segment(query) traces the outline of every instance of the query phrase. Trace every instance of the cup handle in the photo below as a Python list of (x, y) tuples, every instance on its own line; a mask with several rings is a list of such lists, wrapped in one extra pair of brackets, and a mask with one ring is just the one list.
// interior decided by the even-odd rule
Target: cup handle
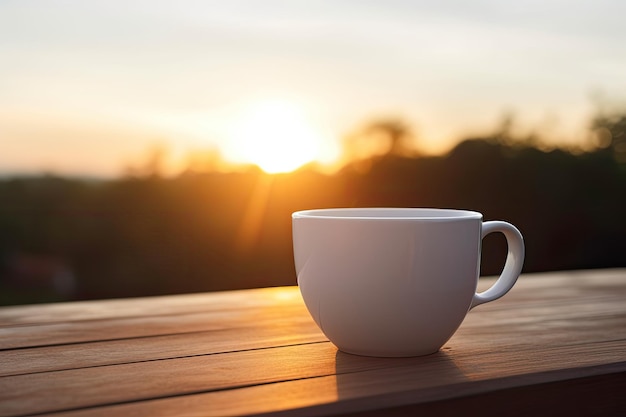
[(501, 232), (505, 236), (508, 247), (508, 253), (502, 273), (494, 284), (490, 288), (483, 292), (474, 294), (470, 309), (482, 304), (495, 300), (503, 296), (512, 288), (520, 274), (522, 269), (525, 253), (523, 238), (519, 230), (514, 226), (508, 223), (501, 221), (489, 221), (482, 224), (482, 234), (481, 239), (487, 235), (494, 232)]

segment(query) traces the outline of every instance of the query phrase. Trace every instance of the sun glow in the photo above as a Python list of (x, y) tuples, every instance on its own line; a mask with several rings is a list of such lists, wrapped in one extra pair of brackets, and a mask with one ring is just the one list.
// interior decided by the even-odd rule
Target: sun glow
[(314, 128), (297, 106), (289, 102), (273, 100), (259, 102), (251, 106), (233, 121), (228, 148), (224, 150), (226, 158), (233, 162), (240, 163), (251, 163), (257, 165), (266, 172), (271, 173), (290, 172), (309, 162), (316, 161), (324, 162), (333, 152), (332, 146), (324, 136)]

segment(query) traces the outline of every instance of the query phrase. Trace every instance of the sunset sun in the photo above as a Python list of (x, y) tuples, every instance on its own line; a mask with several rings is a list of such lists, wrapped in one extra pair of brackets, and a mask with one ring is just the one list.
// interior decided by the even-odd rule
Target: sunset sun
[(262, 101), (250, 106), (233, 122), (233, 126), (231, 130), (229, 147), (225, 151), (226, 157), (233, 162), (255, 164), (268, 173), (290, 172), (305, 164), (322, 158), (327, 146), (323, 135), (316, 130), (296, 105), (283, 101)]

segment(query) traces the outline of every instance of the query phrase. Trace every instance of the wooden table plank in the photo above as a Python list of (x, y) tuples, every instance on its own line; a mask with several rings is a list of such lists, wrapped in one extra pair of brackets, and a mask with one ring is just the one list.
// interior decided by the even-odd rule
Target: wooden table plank
[[(313, 322), (305, 323), (292, 323), (262, 328), (251, 327), (245, 328), (225, 329), (208, 332), (201, 332), (87, 343), (10, 350), (0, 353), (0, 376), (6, 376), (110, 365), (188, 357), (228, 352), (233, 350), (252, 350), (328, 341)], [(237, 345), (233, 347), (233, 340), (237, 340)]]
[[(64, 333), (65, 341), (74, 344), (58, 346), (44, 346), (37, 349), (8, 350), (0, 358), (0, 375), (7, 375), (87, 366), (96, 366), (119, 363), (190, 356), (223, 352), (236, 338), (242, 342), (241, 349), (249, 349), (321, 341), (325, 339), (310, 319), (299, 297), (282, 297), (286, 301), (278, 310), (271, 306), (254, 308), (249, 314), (216, 314), (212, 316), (204, 314), (178, 315), (174, 317), (158, 316), (151, 320), (144, 318), (134, 318), (126, 320), (119, 318), (105, 321), (71, 322)], [(547, 332), (556, 333), (550, 336), (578, 340), (588, 332), (605, 333), (598, 321), (626, 322), (622, 299), (619, 293), (612, 293), (598, 302), (581, 304), (576, 298), (541, 308), (536, 306), (515, 319), (515, 332), (510, 332), (512, 319), (506, 310), (492, 308), (496, 303), (480, 307), (490, 314), (470, 315), (458, 332), (470, 330), (474, 335), (495, 332), (499, 334), (499, 341), (514, 344), (520, 340), (518, 331), (523, 330), (527, 334), (534, 329), (533, 340)], [(5, 338), (0, 344), (21, 343), (19, 347), (58, 344), (64, 340), (48, 328), (60, 326), (56, 323), (4, 329)], [(110, 342), (76, 343), (81, 341), (102, 340), (102, 332), (107, 338), (118, 339)], [(166, 335), (130, 339), (131, 336), (147, 335)], [(486, 329), (479, 329), (481, 324), (486, 324)], [(174, 330), (181, 333), (170, 334)], [(56, 358), (52, 363), (50, 357)], [(208, 328), (212, 331), (201, 331)]]
[[(445, 352), (425, 358), (397, 359), (381, 359), (363, 358), (340, 353), (328, 342), (275, 348), (269, 352), (265, 349), (162, 361), (109, 366), (105, 369), (98, 367), (24, 375), (4, 378), (7, 382), (3, 389), (1, 415), (33, 414), (48, 411), (76, 409), (116, 403), (125, 403), (206, 392), (226, 393), (230, 390), (282, 382), (314, 379), (318, 377), (333, 376), (336, 380), (336, 395), (346, 399), (365, 398), (392, 392), (436, 387), (451, 386), (448, 396), (458, 393), (459, 385), (471, 381), (491, 381), (518, 375), (529, 375), (599, 366), (615, 362), (622, 362), (603, 371), (610, 372), (625, 371), (623, 341), (596, 343), (591, 349), (588, 345), (557, 346), (538, 350), (531, 347), (500, 352), (481, 352), (479, 361), (474, 351), (463, 351), (453, 356)], [(230, 399), (220, 400), (220, 395), (214, 396), (214, 403), (225, 401), (221, 408), (228, 407)], [(78, 391), (81, 395), (67, 395)]]
[(248, 308), (273, 307), (295, 296), (293, 292), (282, 287), (255, 289), (252, 293), (247, 291), (227, 291), (219, 292), (219, 297), (215, 297), (215, 293), (205, 293), (103, 300), (70, 302), (66, 303), (46, 304), (0, 307), (0, 327), (26, 325), (46, 323), (65, 323), (75, 321), (139, 317), (172, 316), (180, 314), (224, 312), (231, 310), (239, 311)]
[(255, 322), (260, 326), (266, 326), (270, 323), (292, 321), (293, 316), (305, 317), (305, 308), (302, 304), (292, 305), (287, 304), (278, 306), (209, 312), (148, 317), (117, 318), (98, 320), (86, 320), (72, 321), (65, 323), (50, 323), (0, 328), (0, 350), (29, 347), (61, 345), (94, 341), (126, 339), (152, 336), (225, 330), (241, 327), (248, 327)]
[[(288, 319), (268, 308), (258, 309), (252, 317), (244, 316), (212, 331), (183, 333), (188, 317), (184, 315), (177, 316), (182, 322), (179, 334), (66, 345), (39, 347), (35, 349), (15, 349), (5, 351), (0, 357), (0, 375), (6, 375), (75, 368), (83, 366), (96, 366), (227, 352), (232, 346), (234, 340), (238, 340), (238, 350), (264, 348), (322, 341), (326, 339), (312, 321), (303, 306), (298, 302), (301, 308), (284, 307), (284, 311), (289, 313)], [(467, 334), (465, 344), (477, 349), (481, 346), (493, 349), (494, 345), (486, 342), (491, 334), (498, 334), (497, 344), (516, 347), (521, 343), (535, 343), (542, 338), (549, 337), (552, 342), (564, 343), (568, 341), (576, 343), (586, 337), (601, 340), (625, 337), (626, 326), (618, 326), (626, 321), (626, 313), (620, 295), (606, 297), (591, 310), (576, 299), (548, 307), (525, 308), (525, 314), (512, 319), (506, 310), (491, 311), (484, 306), (485, 314), (476, 315), (471, 313), (454, 338)], [(609, 335), (601, 324), (612, 324), (617, 331)], [(73, 328), (76, 335), (85, 336), (81, 331), (84, 322)], [(36, 326), (29, 326), (27, 330), (37, 335)], [(109, 332), (106, 337), (119, 336), (119, 332)], [(133, 318), (121, 328), (136, 323)], [(93, 337), (98, 335), (97, 331), (85, 332)], [(519, 338), (520, 330), (525, 334), (525, 338)], [(163, 329), (152, 329), (157, 335)], [(120, 324), (120, 318), (111, 321)], [(253, 317), (256, 321), (256, 325), (250, 321)], [(269, 317), (262, 316), (264, 311)], [(151, 329), (142, 327), (144, 331)]]
[[(19, 348), (0, 351), (0, 371), (9, 376), (0, 377), (0, 417), (55, 412), (70, 416), (123, 415), (237, 415), (281, 412), (291, 415), (326, 415), (429, 402), (516, 388), (605, 375), (623, 375), (615, 381), (626, 386), (626, 270), (605, 270), (522, 276), (513, 291), (501, 300), (473, 309), (459, 330), (441, 352), (426, 357), (394, 359), (367, 358), (339, 353), (315, 328), (295, 288), (287, 288), (206, 294), (193, 298), (187, 311), (182, 296), (137, 300), (148, 311), (156, 311), (165, 298), (171, 313), (150, 317), (133, 308), (131, 300), (122, 300), (129, 317), (101, 310), (83, 303), (79, 306), (42, 306), (57, 318), (45, 321), (32, 308), (4, 308), (5, 327)], [(27, 347), (50, 333), (56, 337), (55, 346)], [(118, 335), (118, 339), (101, 341), (111, 336), (88, 332), (89, 324)], [(70, 325), (64, 337), (49, 330), (59, 325)], [(187, 332), (204, 320), (209, 330)], [(231, 304), (234, 299), (242, 302), (241, 309)], [(147, 331), (132, 331), (147, 323)], [(210, 314), (197, 310), (209, 306)], [(86, 343), (67, 342), (85, 339)], [(89, 337), (79, 336), (85, 330)]]
[[(165, 398), (144, 402), (134, 402), (107, 407), (92, 408), (64, 414), (68, 416), (113, 415), (193, 416), (198, 415), (215, 416), (249, 414), (323, 406), (324, 414), (343, 413), (410, 404), (415, 402), (439, 400), (532, 384), (566, 380), (578, 377), (582, 371), (587, 375), (601, 375), (626, 371), (626, 363), (609, 367), (592, 365), (621, 356), (621, 346), (614, 342), (597, 349), (604, 352), (602, 359), (585, 356), (586, 350), (580, 346), (564, 351), (557, 348), (549, 352), (542, 352), (541, 359), (529, 362), (527, 357), (534, 358), (531, 350), (521, 352), (527, 358), (519, 358), (519, 353), (509, 352), (503, 355), (496, 353), (487, 354), (478, 372), (471, 354), (456, 359), (442, 352), (427, 357), (397, 360), (362, 358), (328, 349), (327, 355), (311, 357), (304, 353), (303, 362), (314, 361), (322, 368), (336, 373), (332, 375), (284, 381), (273, 384), (254, 384), (234, 389)], [(521, 361), (530, 365), (524, 368), (522, 373), (512, 365)], [(611, 351), (611, 357), (606, 357), (607, 351)], [(571, 358), (578, 359), (572, 363)]]

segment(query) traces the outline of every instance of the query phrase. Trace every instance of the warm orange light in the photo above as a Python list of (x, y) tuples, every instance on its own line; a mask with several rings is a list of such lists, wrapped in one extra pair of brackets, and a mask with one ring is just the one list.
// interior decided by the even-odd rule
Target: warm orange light
[(289, 102), (272, 100), (259, 102), (250, 107), (234, 122), (229, 143), (224, 152), (227, 159), (237, 163), (251, 163), (257, 165), (266, 172), (271, 173), (287, 172), (292, 171), (309, 162), (322, 159), (327, 145), (323, 136), (308, 121), (298, 107)]

